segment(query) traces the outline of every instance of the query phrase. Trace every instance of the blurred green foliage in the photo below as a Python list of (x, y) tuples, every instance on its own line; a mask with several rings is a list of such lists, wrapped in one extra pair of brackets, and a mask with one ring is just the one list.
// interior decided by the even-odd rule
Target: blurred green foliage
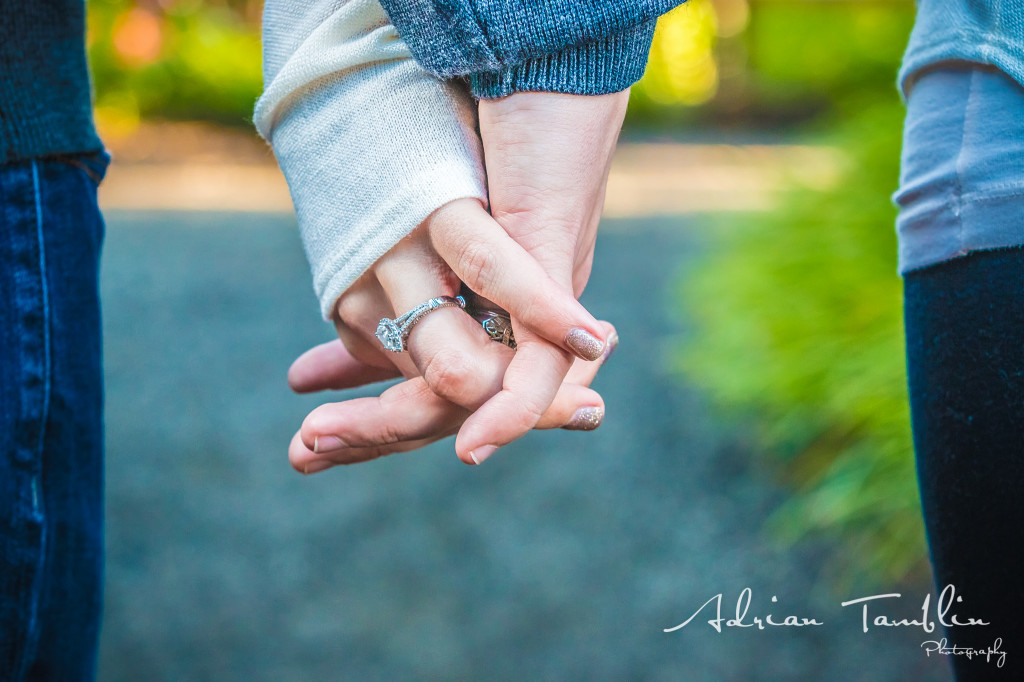
[[(706, 125), (764, 129), (802, 125), (824, 115), (837, 113), (842, 102), (863, 92), (892, 90), (898, 64), (914, 19), (914, 4), (909, 0), (760, 0), (693, 0), (661, 19), (645, 77), (634, 88), (630, 104), (630, 123), (650, 127)], [(673, 96), (672, 82), (682, 83), (684, 96)], [(687, 50), (677, 44), (688, 40)], [(714, 57), (709, 67), (707, 55)]]
[[(794, 542), (820, 532), (839, 540), (845, 550), (834, 557), (833, 576), (848, 582), (900, 579), (925, 565), (926, 556), (916, 484), (907, 403), (902, 322), (901, 281), (896, 274), (895, 210), (889, 198), (897, 185), (903, 109), (895, 90), (895, 75), (912, 19), (903, 3), (830, 3), (799, 17), (780, 4), (760, 26), (755, 12), (748, 41), (766, 41), (761, 32), (786, 28), (789, 48), (759, 51), (760, 80), (793, 98), (819, 92), (829, 100), (814, 124), (813, 142), (836, 146), (845, 160), (839, 182), (828, 190), (794, 189), (772, 213), (717, 220), (710, 252), (685, 280), (682, 298), (696, 325), (681, 355), (682, 368), (723, 406), (753, 412), (768, 450), (778, 454), (796, 493), (770, 518), (770, 525), (785, 541)], [(785, 53), (804, 55), (803, 61), (788, 64)], [(868, 30), (874, 37), (857, 37)]]
[(756, 5), (753, 19), (742, 38), (749, 57), (749, 77), (761, 96), (776, 99), (819, 98), (824, 96), (833, 101), (845, 94), (865, 90), (890, 90), (915, 16), (912, 2), (876, 2), (860, 0), (856, 2), (773, 2)]
[[(628, 124), (666, 128), (683, 123), (756, 127), (793, 125), (830, 108), (851, 90), (893, 81), (892, 65), (898, 58), (913, 15), (911, 0), (858, 0), (819, 2), (812, 0), (691, 0), (661, 19), (644, 79), (634, 88)], [(89, 44), (101, 126), (130, 129), (141, 118), (201, 120), (247, 127), (262, 86), (259, 22), (262, 0), (92, 0), (88, 3), (90, 35)]]
[(222, 0), (164, 0), (145, 3), (128, 0), (89, 0), (90, 58), (96, 89), (98, 119), (104, 128), (131, 128), (141, 118), (159, 118), (212, 121), (235, 126), (251, 125), (252, 109), (262, 87), (262, 77), (258, 20), (260, 3)]
[(787, 458), (784, 469), (798, 492), (778, 510), (771, 523), (784, 539), (794, 541), (816, 530), (840, 536), (846, 549), (837, 570), (867, 571), (876, 578), (901, 578), (925, 558), (909, 428), (902, 329), (901, 281), (896, 274), (894, 211), (889, 198), (897, 182), (902, 108), (892, 91), (877, 101), (867, 102), (828, 139), (846, 153), (845, 172), (833, 190), (795, 190), (776, 212), (717, 222), (717, 242), (684, 284), (685, 304), (696, 326), (683, 352), (682, 367), (725, 406), (753, 409), (767, 448)]
[(711, 0), (690, 0), (659, 19), (644, 76), (631, 93), (631, 110), (635, 113), (639, 107), (655, 114), (660, 110), (679, 109), (703, 104), (714, 98), (718, 85), (718, 64), (714, 51), (720, 31), (720, 26), (715, 5)]

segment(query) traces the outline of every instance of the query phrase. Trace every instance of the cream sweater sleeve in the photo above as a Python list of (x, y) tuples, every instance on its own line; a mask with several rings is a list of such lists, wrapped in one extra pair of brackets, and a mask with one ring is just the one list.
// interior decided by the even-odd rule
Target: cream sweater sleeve
[(462, 85), (438, 80), (418, 66), (377, 0), (266, 0), (263, 25), (265, 90), (256, 105), (255, 124), (260, 133), (271, 145), (289, 185), (322, 314), (330, 320), (337, 297), (374, 262), (439, 207), (455, 199), (470, 197), (486, 202), (486, 188), (474, 101)]

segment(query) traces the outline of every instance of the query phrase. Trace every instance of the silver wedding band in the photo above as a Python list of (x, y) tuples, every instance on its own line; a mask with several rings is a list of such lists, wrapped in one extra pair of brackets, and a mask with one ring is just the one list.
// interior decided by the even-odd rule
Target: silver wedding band
[(468, 313), (479, 322), (484, 330), (492, 340), (503, 344), (513, 350), (517, 348), (510, 317), (506, 312), (487, 309), (466, 309)]
[(408, 339), (413, 326), (433, 311), (449, 307), (465, 308), (466, 304), (465, 299), (461, 296), (452, 297), (448, 296), (442, 296), (433, 298), (395, 319), (382, 318), (379, 323), (375, 335), (386, 350), (398, 353), (407, 351)]

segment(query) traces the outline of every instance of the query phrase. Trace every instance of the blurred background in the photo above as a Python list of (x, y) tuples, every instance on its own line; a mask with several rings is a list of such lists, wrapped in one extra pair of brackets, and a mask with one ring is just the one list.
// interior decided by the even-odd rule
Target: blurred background
[[(289, 394), (283, 375), (294, 356), (334, 334), (319, 318), (285, 183), (249, 120), (261, 87), (258, 0), (89, 0), (90, 41), (98, 124), (116, 160), (100, 192), (108, 223), (103, 279), (108, 401), (108, 583), (100, 675), (108, 680), (532, 679), (947, 680), (946, 664), (920, 652), (921, 631), (860, 632), (860, 614), (838, 606), (844, 600), (885, 591), (905, 594), (892, 616), (914, 618), (931, 586), (915, 485), (908, 412), (891, 192), (896, 188), (902, 111), (894, 80), (915, 12), (911, 0), (692, 0), (660, 20), (646, 75), (635, 88), (611, 179), (595, 270), (583, 302), (599, 317), (616, 322), (623, 343), (594, 385), (606, 398), (608, 415), (598, 433), (533, 433), (476, 470), (457, 463), (451, 443), (305, 479), (287, 467), (286, 444), (306, 413), (320, 402), (376, 392), (300, 397)], [(727, 619), (744, 587), (752, 587), (751, 613), (816, 617), (824, 627), (717, 633), (702, 621), (666, 634), (719, 592)]]

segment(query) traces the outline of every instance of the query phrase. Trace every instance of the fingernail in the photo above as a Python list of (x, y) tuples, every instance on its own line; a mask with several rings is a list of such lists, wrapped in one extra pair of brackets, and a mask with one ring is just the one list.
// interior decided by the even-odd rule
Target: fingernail
[(469, 455), (475, 464), (479, 465), (489, 457), (498, 449), (497, 446), (491, 445), (483, 445), (469, 452)]
[(316, 453), (322, 453), (335, 451), (344, 448), (345, 444), (341, 439), (334, 436), (323, 436), (315, 438), (313, 451)]
[(570, 421), (562, 427), (565, 430), (588, 431), (594, 430), (600, 426), (602, 422), (604, 414), (603, 408), (599, 407), (582, 407), (577, 410)]
[(613, 332), (606, 343), (602, 358), (602, 363), (607, 362), (617, 347), (619, 340), (617, 333)]
[(573, 328), (568, 333), (565, 338), (566, 345), (568, 346), (582, 358), (589, 361), (593, 361), (600, 358), (605, 345), (598, 339), (582, 328)]
[(328, 469), (334, 467), (333, 463), (325, 461), (314, 461), (307, 464), (303, 467), (303, 473), (306, 475), (314, 474)]

